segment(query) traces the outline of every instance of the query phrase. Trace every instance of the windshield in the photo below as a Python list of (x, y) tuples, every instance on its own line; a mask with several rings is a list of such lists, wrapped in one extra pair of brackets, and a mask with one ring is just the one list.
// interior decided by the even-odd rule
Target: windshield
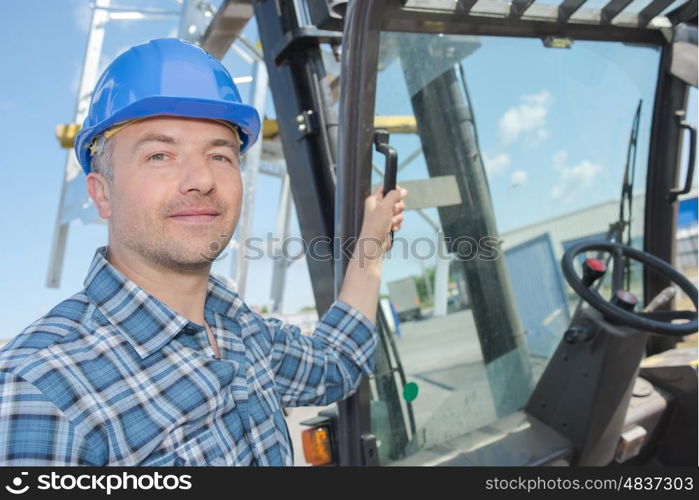
[[(644, 197), (651, 120), (659, 60), (658, 48), (620, 43), (463, 36), (382, 32), (376, 103), (377, 124), (397, 130), (389, 138), (399, 157), (398, 183), (409, 190), (405, 223), (385, 261), (381, 290), (382, 307), (388, 318), (372, 387), (372, 427), (378, 443), (381, 463), (419, 462), (425, 451), (510, 414), (522, 408), (571, 319), (578, 302), (562, 276), (558, 263), (564, 251), (578, 241), (612, 239), (642, 248)], [(640, 269), (631, 269), (628, 287), (641, 300), (643, 296)], [(374, 154), (373, 184), (382, 183), (384, 157)], [(622, 184), (626, 182), (628, 194), (621, 209)], [(609, 295), (607, 280), (600, 289)]]

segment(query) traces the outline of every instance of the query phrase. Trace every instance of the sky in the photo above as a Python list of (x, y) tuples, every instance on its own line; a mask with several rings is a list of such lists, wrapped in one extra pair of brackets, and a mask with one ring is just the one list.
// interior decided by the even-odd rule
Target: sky
[[(571, 50), (543, 48), (539, 40), (480, 39), (478, 48), (462, 60), (473, 105), (499, 229), (502, 231), (618, 197), (631, 122), (639, 98), (644, 100), (640, 134), (647, 137), (658, 53), (646, 47), (575, 42)], [(61, 148), (54, 134), (55, 125), (72, 122), (91, 12), (89, 0), (0, 0), (0, 17), (6, 21), (0, 34), (0, 148), (0, 177), (4, 191), (4, 210), (0, 210), (0, 228), (4, 244), (0, 248), (0, 317), (5, 318), (0, 338), (10, 338), (65, 298), (79, 291), (96, 248), (106, 244), (106, 225), (71, 222), (60, 288), (47, 288), (46, 279), (67, 151)], [(153, 38), (176, 35), (177, 18), (155, 21), (109, 21), (100, 68), (130, 46)], [(400, 65), (394, 60), (379, 76), (377, 114), (411, 114), (410, 99)], [(262, 236), (274, 231), (280, 180), (260, 174), (257, 181), (252, 236)], [(305, 261), (294, 263), (288, 270), (284, 312), (290, 314), (314, 303)], [(252, 305), (265, 305), (269, 300), (272, 266), (269, 260), (250, 262), (245, 300)], [(402, 234), (409, 239), (428, 233), (429, 227), (414, 213), (409, 213)], [(251, 67), (230, 51), (223, 61), (235, 77), (251, 75)], [(419, 145), (416, 136), (394, 136), (391, 140), (403, 159)], [(399, 180), (425, 178), (425, 160), (419, 157), (399, 175)], [(153, 0), (137, 2), (142, 6), (178, 11), (176, 0)], [(231, 268), (230, 257), (215, 263), (212, 272), (227, 275)], [(642, 180), (646, 150), (641, 140), (637, 174)], [(689, 121), (696, 124), (696, 92), (691, 97)], [(401, 272), (388, 265), (384, 282), (401, 277)], [(244, 31), (250, 40), (258, 40), (254, 21)], [(239, 85), (244, 101), (249, 99), (250, 85)], [(274, 118), (272, 102), (268, 95), (266, 115)], [(298, 227), (292, 214), (292, 235), (298, 235)], [(119, 5), (135, 5), (135, 0), (120, 0)]]
[[(88, 0), (0, 0), (0, 19), (10, 20), (0, 34), (0, 57), (2, 72), (0, 87), (0, 177), (4, 188), (4, 210), (0, 211), (0, 227), (4, 244), (0, 248), (0, 315), (4, 320), (0, 338), (9, 338), (50, 310), (55, 304), (81, 290), (85, 276), (96, 248), (107, 243), (106, 225), (73, 221), (70, 226), (60, 288), (47, 288), (46, 281), (67, 150), (61, 149), (54, 132), (56, 125), (73, 122), (80, 75), (87, 39), (91, 10)], [(100, 69), (130, 46), (155, 38), (176, 35), (178, 18), (164, 20), (110, 21), (107, 26)], [(252, 234), (262, 236), (275, 231), (277, 203), (282, 182), (276, 178), (260, 175), (257, 180)], [(293, 313), (314, 302), (306, 265), (303, 260), (293, 264), (288, 271), (284, 313)], [(246, 301), (253, 306), (266, 305), (270, 294), (272, 269), (270, 261), (254, 261), (249, 264)], [(230, 51), (223, 61), (235, 77), (251, 75), (251, 66)], [(180, 9), (175, 1), (165, 0), (138, 1), (143, 6), (176, 12)], [(216, 274), (230, 275), (231, 259), (226, 257), (214, 263), (213, 270)], [(249, 100), (250, 84), (240, 84), (239, 89), (244, 102)], [(256, 27), (253, 22), (244, 32), (253, 41), (258, 39)], [(298, 234), (295, 212), (292, 216), (292, 234)], [(112, 4), (134, 6), (134, 0), (121, 0)], [(275, 116), (270, 97), (267, 106), (267, 116)]]
[[(480, 150), (484, 163), (498, 231), (502, 233), (619, 198), (633, 119), (641, 100), (634, 192), (644, 193), (653, 103), (660, 52), (653, 47), (612, 42), (574, 41), (570, 49), (546, 48), (539, 39), (510, 39), (499, 37), (444, 37), (422, 34), (392, 34), (381, 39), (384, 46), (419, 48), (420, 59), (401, 61), (385, 52), (384, 68), (378, 78), (376, 111), (378, 115), (412, 115), (411, 96), (424, 82), (443, 70), (435, 56), (430, 63), (421, 59), (423, 53), (441, 54), (447, 46), (456, 53), (455, 59), (460, 61), (475, 120)], [(434, 259), (402, 261), (389, 258), (384, 270), (384, 281), (420, 274)], [(408, 212), (401, 235), (413, 241), (433, 235), (435, 231), (416, 212)], [(398, 180), (420, 180), (428, 177), (425, 159), (421, 154), (398, 174)], [(420, 147), (417, 136), (404, 135), (391, 138), (401, 158)], [(688, 121), (696, 123), (697, 109), (696, 90), (691, 90), (688, 105)], [(427, 209), (426, 213), (436, 222), (437, 209)], [(376, 165), (384, 164), (379, 156), (373, 155)], [(433, 113), (444, 113), (450, 110), (429, 109)], [(581, 226), (580, 237), (590, 234)], [(636, 221), (636, 229), (642, 230), (642, 221)], [(477, 219), (484, 214), (475, 213), (468, 216)], [(375, 174), (373, 181), (380, 182), (380, 176)]]

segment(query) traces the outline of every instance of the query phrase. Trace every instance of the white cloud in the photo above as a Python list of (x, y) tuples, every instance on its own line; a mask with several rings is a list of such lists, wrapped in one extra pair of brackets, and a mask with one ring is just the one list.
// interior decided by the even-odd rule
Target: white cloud
[(510, 162), (510, 158), (508, 154), (503, 153), (490, 157), (491, 156), (484, 157), (485, 168), (487, 173), (489, 177), (494, 177), (502, 174), (509, 168)]
[(537, 94), (525, 95), (521, 97), (521, 102), (519, 105), (509, 108), (501, 118), (499, 124), (500, 140), (506, 146), (518, 140), (521, 136), (525, 136), (534, 141), (546, 139), (549, 135), (549, 131), (545, 128), (547, 115), (550, 107), (553, 101), (553, 97), (548, 91), (544, 90)]
[(568, 154), (566, 150), (561, 150), (554, 154), (553, 159), (553, 164), (555, 169), (558, 170), (564, 168), (567, 162)]
[(520, 170), (513, 173), (510, 178), (510, 187), (514, 188), (518, 187), (526, 183), (528, 179), (528, 174), (524, 171)]
[(87, 0), (73, 0), (73, 19), (75, 24), (81, 32), (86, 33), (89, 31), (92, 13), (91, 2)]
[(590, 185), (602, 170), (602, 165), (585, 160), (571, 167), (566, 166), (568, 156), (567, 151), (563, 150), (556, 153), (553, 158), (554, 169), (558, 172), (558, 179), (551, 191), (551, 198), (560, 201), (564, 201), (572, 198), (575, 192)]

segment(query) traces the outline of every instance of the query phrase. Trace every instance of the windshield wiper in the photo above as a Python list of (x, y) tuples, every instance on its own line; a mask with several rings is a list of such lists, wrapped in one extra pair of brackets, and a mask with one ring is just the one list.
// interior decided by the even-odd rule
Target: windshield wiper
[[(638, 103), (632, 124), (628, 146), (619, 206), (619, 218), (610, 224), (604, 240), (608, 242), (624, 243), (624, 233), (626, 233), (626, 246), (632, 246), (632, 226), (633, 192), (635, 176), (637, 144), (642, 104), (642, 98)], [(630, 261), (624, 257), (623, 262), (626, 283), (621, 282), (622, 273), (617, 268), (618, 258), (614, 262), (615, 268), (612, 274), (612, 296), (619, 289), (631, 290), (631, 270)], [(581, 309), (583, 302), (580, 298), (573, 314), (574, 318)], [(604, 277), (593, 285), (595, 290), (599, 291), (604, 281)], [(608, 253), (604, 260), (607, 269), (613, 256)], [(596, 259), (603, 260), (602, 253), (597, 253)]]

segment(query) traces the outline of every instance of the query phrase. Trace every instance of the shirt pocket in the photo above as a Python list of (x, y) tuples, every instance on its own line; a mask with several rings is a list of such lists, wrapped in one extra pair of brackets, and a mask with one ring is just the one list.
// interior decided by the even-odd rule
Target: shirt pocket
[(185, 442), (179, 445), (172, 451), (164, 456), (152, 461), (148, 460), (140, 465), (159, 466), (219, 466), (236, 465), (233, 453), (229, 450), (224, 449), (220, 444), (214, 433), (210, 428), (199, 433)]

